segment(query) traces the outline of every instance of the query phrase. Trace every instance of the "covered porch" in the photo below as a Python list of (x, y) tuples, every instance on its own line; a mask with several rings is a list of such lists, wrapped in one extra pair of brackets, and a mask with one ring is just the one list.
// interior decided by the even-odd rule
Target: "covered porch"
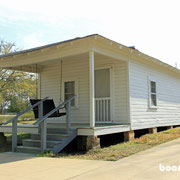
[[(45, 61), (35, 64), (21, 65), (14, 67), (7, 67), (10, 69), (14, 69), (29, 72), (38, 73), (38, 100), (47, 97), (54, 100), (56, 106), (65, 101), (69, 97), (75, 95), (75, 99), (72, 103), (71, 108), (71, 123), (81, 126), (82, 123), (91, 128), (109, 125), (125, 125), (129, 124), (128, 86), (128, 63), (104, 55), (91, 50), (89, 52), (68, 57), (53, 60)], [(65, 123), (67, 117), (61, 117), (59, 118), (48, 118), (46, 123)]]
[[(68, 57), (63, 59), (42, 63), (38, 65), (42, 68), (40, 73), (39, 84), (39, 98), (49, 97), (54, 99), (56, 106), (61, 101), (66, 100), (66, 96), (74, 95), (76, 96), (71, 109), (72, 117), (71, 123), (80, 124), (85, 124), (91, 128), (93, 128), (99, 125), (112, 124), (116, 125), (119, 124), (129, 124), (128, 113), (127, 70), (128, 67), (126, 62), (121, 61), (114, 59), (108, 57), (93, 51), (91, 51), (86, 53), (80, 54), (72, 57)], [(50, 123), (65, 123), (65, 117), (62, 117), (60, 121), (58, 118), (49, 118), (47, 122)]]
[[(126, 132), (130, 130), (130, 119), (129, 88), (129, 65), (127, 60), (120, 57), (115, 53), (111, 53), (103, 48), (105, 47), (97, 47), (81, 38), (81, 44), (78, 40), (42, 47), (16, 53), (1, 57), (0, 62), (0, 67), (3, 68), (33, 73), (38, 73), (38, 99), (42, 99), (48, 97), (54, 101), (56, 107), (60, 107), (59, 105), (68, 100), (71, 96), (75, 96), (75, 99), (71, 101), (68, 111), (68, 117), (66, 116), (55, 118), (43, 117), (43, 123), (47, 123), (43, 128), (56, 129), (63, 129), (68, 127), (70, 129), (76, 129), (79, 136), (98, 136), (102, 135), (122, 132)], [(21, 125), (17, 125), (17, 132), (24, 132), (29, 128), (28, 132), (31, 132), (32, 134), (39, 133), (38, 126), (28, 127), (22, 127)], [(12, 132), (12, 126), (0, 126), (0, 132)], [(44, 134), (46, 137), (46, 130), (44, 129)]]

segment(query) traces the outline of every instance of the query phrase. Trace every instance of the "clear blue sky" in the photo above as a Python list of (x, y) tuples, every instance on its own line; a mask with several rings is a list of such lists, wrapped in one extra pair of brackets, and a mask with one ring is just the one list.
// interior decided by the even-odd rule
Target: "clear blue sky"
[(159, 59), (174, 66), (176, 61), (178, 64), (180, 68), (180, 22), (179, 24), (180, 12), (179, 8), (180, 1), (176, 0), (96, 0), (65, 0), (32, 0), (28, 1), (22, 0), (0, 0), (0, 38), (11, 42), (15, 42), (20, 49), (26, 49), (64, 40), (96, 33), (100, 34), (106, 37), (128, 46), (135, 45), (140, 51)]

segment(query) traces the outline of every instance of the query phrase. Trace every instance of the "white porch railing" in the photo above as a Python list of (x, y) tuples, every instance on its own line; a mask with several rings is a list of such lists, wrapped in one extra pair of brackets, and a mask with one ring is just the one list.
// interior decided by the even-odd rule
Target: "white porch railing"
[(110, 97), (105, 97), (103, 98), (95, 98), (95, 114), (96, 122), (102, 123), (107, 122), (111, 122), (111, 116)]

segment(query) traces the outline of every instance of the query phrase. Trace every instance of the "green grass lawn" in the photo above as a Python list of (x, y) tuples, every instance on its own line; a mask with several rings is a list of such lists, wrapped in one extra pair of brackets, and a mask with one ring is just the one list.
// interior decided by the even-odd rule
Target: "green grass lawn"
[[(21, 140), (30, 138), (30, 134), (26, 133), (19, 133), (17, 134), (18, 138), (19, 142)], [(11, 141), (12, 135), (13, 134), (5, 134), (5, 136), (6, 136), (8, 141)]]
[[(33, 117), (29, 117), (29, 119), (27, 115), (26, 117), (19, 118), (18, 120), (18, 124), (32, 124), (37, 120), (33, 119)], [(14, 117), (16, 115), (0, 115), (0, 124), (4, 123)], [(9, 124), (11, 124), (10, 122)]]
[(0, 124), (4, 123), (14, 117), (14, 115), (0, 115)]
[(60, 157), (66, 158), (85, 159), (94, 160), (98, 160), (115, 161), (120, 159), (131, 155), (144, 150), (151, 148), (160, 144), (165, 143), (172, 140), (180, 137), (180, 127), (172, 129), (171, 129), (154, 134), (147, 134), (138, 138), (135, 139), (129, 142), (126, 142), (99, 149), (93, 149), (87, 152), (83, 153), (61, 153), (57, 155), (56, 155), (51, 152), (47, 152), (39, 155), (37, 156), (46, 157), (53, 157), (62, 158)]

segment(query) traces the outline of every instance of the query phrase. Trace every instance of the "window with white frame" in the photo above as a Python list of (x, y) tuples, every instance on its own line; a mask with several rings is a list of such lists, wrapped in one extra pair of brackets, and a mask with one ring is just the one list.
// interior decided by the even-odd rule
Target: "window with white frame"
[[(64, 82), (64, 100), (66, 100), (75, 95), (75, 81), (66, 81), (68, 82)], [(75, 106), (75, 100), (74, 98), (71, 102), (71, 106)]]
[(157, 107), (157, 97), (156, 82), (151, 80), (150, 81), (150, 107), (153, 107), (151, 108), (156, 107)]

